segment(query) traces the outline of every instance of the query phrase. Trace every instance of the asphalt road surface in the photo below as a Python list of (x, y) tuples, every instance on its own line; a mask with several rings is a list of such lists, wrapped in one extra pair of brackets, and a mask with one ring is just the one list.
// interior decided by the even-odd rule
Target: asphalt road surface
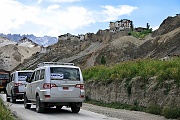
[(32, 105), (31, 109), (25, 109), (22, 100), (18, 100), (17, 103), (14, 103), (6, 102), (6, 95), (4, 94), (0, 94), (0, 96), (5, 102), (5, 103), (9, 108), (16, 117), (17, 115), (18, 120), (168, 120), (161, 116), (154, 115), (142, 112), (135, 111), (121, 110), (114, 109), (97, 106), (89, 104), (83, 103), (83, 106), (79, 113), (72, 113), (70, 108), (63, 107), (63, 108), (58, 110), (55, 108), (51, 108), (47, 109), (45, 113), (37, 113), (35, 110), (35, 105)]

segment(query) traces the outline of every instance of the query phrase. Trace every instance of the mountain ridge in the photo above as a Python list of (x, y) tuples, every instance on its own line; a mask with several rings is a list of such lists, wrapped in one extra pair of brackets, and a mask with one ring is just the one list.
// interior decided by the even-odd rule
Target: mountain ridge
[(0, 69), (2, 69), (10, 71), (15, 67), (20, 64), (26, 59), (27, 59), (33, 55), (34, 53), (39, 52), (40, 52), (41, 48), (42, 47), (37, 44), (26, 38), (19, 40), (19, 42), (15, 42), (8, 39), (4, 37), (1, 37), (0, 35), (0, 62), (1, 60), (0, 65)]
[(41, 37), (37, 37), (32, 34), (28, 35), (27, 33), (27, 35), (23, 34), (25, 35), (15, 34), (5, 34), (1, 33), (0, 36), (1, 36), (15, 42), (17, 42), (25, 37), (28, 39), (32, 40), (32, 41), (41, 46), (48, 46), (56, 43), (58, 40), (56, 37), (46, 36)]

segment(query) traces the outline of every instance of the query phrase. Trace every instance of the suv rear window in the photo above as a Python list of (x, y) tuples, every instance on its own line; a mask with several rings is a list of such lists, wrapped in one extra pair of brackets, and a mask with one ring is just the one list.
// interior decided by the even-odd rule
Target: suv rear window
[(32, 74), (32, 72), (18, 72), (18, 79), (21, 81), (25, 81), (27, 77), (30, 78)]
[(59, 80), (66, 79), (71, 80), (74, 81), (72, 80), (76, 81), (80, 81), (80, 76), (79, 69), (78, 68), (74, 68), (60, 67), (52, 67), (50, 68), (51, 74), (51, 80)]
[(7, 74), (0, 74), (0, 79), (9, 79), (9, 75)]

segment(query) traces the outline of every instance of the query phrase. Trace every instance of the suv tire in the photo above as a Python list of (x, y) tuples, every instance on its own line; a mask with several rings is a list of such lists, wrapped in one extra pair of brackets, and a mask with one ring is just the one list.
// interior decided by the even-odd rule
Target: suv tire
[(24, 94), (24, 106), (26, 109), (30, 109), (31, 108), (31, 104), (27, 104), (31, 102), (27, 99), (26, 94)]
[(6, 101), (9, 102), (10, 102), (10, 99), (8, 95), (6, 93)]
[(11, 103), (15, 103), (16, 102), (16, 98), (14, 96), (12, 92), (11, 91), (10, 101)]
[(43, 104), (40, 100), (40, 97), (38, 95), (36, 98), (36, 111), (37, 113), (41, 113), (44, 112), (44, 107), (42, 107), (42, 103)]
[(6, 90), (4, 90), (5, 95), (6, 94)]
[(60, 109), (64, 106), (57, 105), (56, 108), (56, 109)]
[(72, 113), (78, 113), (80, 111), (80, 107), (74, 106), (72, 108), (71, 106)]

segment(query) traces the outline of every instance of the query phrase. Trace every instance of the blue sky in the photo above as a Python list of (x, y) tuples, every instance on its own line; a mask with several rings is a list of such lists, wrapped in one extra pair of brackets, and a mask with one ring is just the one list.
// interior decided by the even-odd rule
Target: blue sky
[(156, 30), (162, 22), (169, 16), (174, 16), (180, 13), (180, 0), (0, 0), (0, 33), (9, 34), (7, 33), (16, 34), (33, 34), (39, 37), (47, 35), (57, 37), (63, 34), (70, 33), (75, 35), (88, 33), (89, 32), (96, 33), (100, 29), (104, 30), (109, 28), (109, 22), (114, 22), (118, 20), (125, 19), (132, 20), (135, 27), (146, 27), (146, 24), (149, 23), (150, 27)]

